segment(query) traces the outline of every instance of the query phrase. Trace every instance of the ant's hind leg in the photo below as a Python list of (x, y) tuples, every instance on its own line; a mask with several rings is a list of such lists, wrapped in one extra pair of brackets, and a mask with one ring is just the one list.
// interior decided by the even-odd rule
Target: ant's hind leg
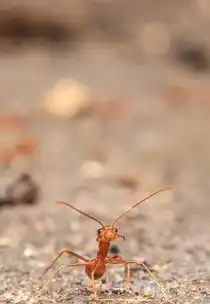
[(53, 279), (57, 276), (57, 274), (63, 270), (63, 269), (73, 267), (83, 266), (87, 266), (89, 264), (87, 263), (76, 263), (72, 264), (62, 265), (55, 273), (47, 282), (43, 287), (43, 289), (49, 284), (51, 283)]
[(135, 261), (123, 260), (121, 257), (117, 256), (115, 257), (111, 257), (107, 259), (107, 264), (113, 264), (124, 265), (126, 268), (127, 276), (126, 274), (127, 288), (131, 289), (130, 288), (130, 265), (133, 264), (141, 265), (148, 273), (153, 280), (154, 280), (156, 284), (160, 289), (165, 299), (167, 299), (169, 298), (165, 289), (158, 281), (156, 278), (146, 265), (141, 261)]
[(156, 278), (154, 275), (145, 264), (144, 262), (140, 261), (126, 261), (124, 262), (128, 265), (129, 263), (129, 265), (134, 264), (140, 265), (146, 270), (149, 275), (154, 281), (156, 284), (160, 289), (164, 297), (164, 298), (168, 300), (169, 296), (168, 296), (166, 291), (164, 287), (162, 285)]
[(126, 288), (129, 292), (130, 288), (130, 282), (131, 278), (130, 273), (130, 264), (125, 261), (119, 256), (115, 256), (111, 257), (107, 257), (107, 264), (114, 264), (123, 265), (125, 266), (126, 276)]
[(89, 263), (89, 260), (85, 258), (82, 256), (81, 256), (70, 250), (66, 250), (68, 249), (61, 251), (52, 262), (46, 269), (42, 275), (41, 278), (42, 279), (43, 277), (48, 271), (56, 262), (57, 261), (63, 256), (61, 255), (67, 254), (71, 255), (81, 260), (86, 263)]
[(130, 272), (130, 264), (125, 264), (126, 276), (126, 287), (129, 292), (130, 289), (130, 279), (131, 281)]

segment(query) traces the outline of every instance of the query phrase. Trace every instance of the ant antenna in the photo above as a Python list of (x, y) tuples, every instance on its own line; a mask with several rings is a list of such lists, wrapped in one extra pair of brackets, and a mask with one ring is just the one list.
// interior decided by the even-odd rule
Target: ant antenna
[(147, 200), (152, 197), (161, 192), (162, 192), (172, 189), (172, 187), (166, 187), (164, 188), (159, 190), (151, 194), (142, 200), (138, 202), (134, 205), (121, 215), (113, 222), (112, 226), (114, 226), (118, 220), (122, 218), (122, 217), (128, 213), (134, 208)]
[(68, 203), (59, 201), (60, 202), (57, 202), (55, 203), (65, 205), (73, 209), (83, 215), (95, 221), (101, 225), (103, 227), (105, 227), (100, 220), (99, 220), (85, 212), (80, 210), (80, 209), (77, 208), (73, 206)]

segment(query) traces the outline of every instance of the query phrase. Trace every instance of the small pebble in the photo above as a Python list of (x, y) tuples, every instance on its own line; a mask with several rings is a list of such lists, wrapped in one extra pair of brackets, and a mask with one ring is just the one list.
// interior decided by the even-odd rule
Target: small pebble
[(120, 287), (116, 287), (112, 289), (112, 293), (117, 294), (119, 295), (124, 293), (124, 288)]
[(36, 255), (37, 253), (37, 252), (34, 248), (30, 246), (31, 247), (26, 248), (24, 251), (24, 255), (27, 257), (32, 257)]
[(86, 161), (81, 167), (81, 171), (84, 176), (84, 177), (96, 179), (102, 178), (104, 174), (104, 169), (102, 165), (98, 162), (94, 161)]
[(90, 107), (91, 103), (92, 96), (91, 91), (89, 87), (72, 79), (62, 79), (58, 81), (54, 88), (48, 93), (44, 102), (44, 107), (47, 112), (51, 114), (60, 118), (64, 118), (69, 119), (73, 118), (80, 114), (85, 110), (86, 110)]
[(12, 201), (14, 205), (23, 203), (24, 204), (33, 204), (37, 202), (38, 197), (39, 193), (39, 189), (35, 182), (34, 182), (32, 177), (27, 173), (22, 173), (21, 175), (7, 186), (6, 191), (6, 198), (11, 200)]

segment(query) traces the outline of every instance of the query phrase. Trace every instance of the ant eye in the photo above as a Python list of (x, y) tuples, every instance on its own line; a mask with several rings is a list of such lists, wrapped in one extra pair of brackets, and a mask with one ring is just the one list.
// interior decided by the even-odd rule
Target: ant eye
[(98, 232), (99, 235), (101, 233), (102, 229), (98, 229), (97, 233)]
[(118, 229), (116, 228), (114, 228), (115, 233), (119, 232), (118, 231)]

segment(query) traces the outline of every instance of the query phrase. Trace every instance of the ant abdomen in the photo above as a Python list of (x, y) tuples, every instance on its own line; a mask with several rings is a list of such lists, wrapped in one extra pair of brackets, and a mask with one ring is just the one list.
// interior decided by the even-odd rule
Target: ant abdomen
[(95, 267), (95, 263), (91, 263), (91, 264), (85, 267), (85, 271), (87, 275), (91, 280), (92, 278), (92, 273), (94, 272), (93, 278), (95, 279), (93, 280), (97, 280), (99, 279), (103, 276), (106, 271), (106, 267), (105, 265), (100, 263), (97, 267), (96, 269)]

